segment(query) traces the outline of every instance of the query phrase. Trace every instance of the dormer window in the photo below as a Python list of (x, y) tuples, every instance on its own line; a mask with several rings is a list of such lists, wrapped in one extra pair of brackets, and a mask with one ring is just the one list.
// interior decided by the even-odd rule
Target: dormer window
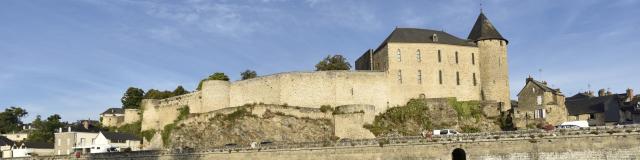
[(437, 34), (434, 33), (432, 36), (433, 43), (434, 42), (438, 42), (438, 38)]

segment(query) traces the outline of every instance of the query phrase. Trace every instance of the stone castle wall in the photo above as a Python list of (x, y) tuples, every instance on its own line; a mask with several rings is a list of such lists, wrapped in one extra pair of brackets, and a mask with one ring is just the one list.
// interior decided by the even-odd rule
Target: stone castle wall
[(141, 114), (139, 109), (124, 109), (124, 120), (123, 124), (129, 124), (134, 123), (140, 120), (140, 114)]
[[(386, 57), (381, 57), (388, 60), (388, 65), (387, 76), (391, 106), (403, 105), (412, 98), (416, 98), (422, 94), (427, 98), (455, 97), (460, 100), (464, 101), (471, 100), (480, 100), (481, 79), (480, 62), (478, 58), (479, 54), (478, 47), (428, 43), (389, 43), (383, 51), (388, 52)], [(474, 73), (476, 78), (474, 84)], [(380, 59), (374, 59), (375, 62)], [(442, 77), (442, 83), (439, 82)]]

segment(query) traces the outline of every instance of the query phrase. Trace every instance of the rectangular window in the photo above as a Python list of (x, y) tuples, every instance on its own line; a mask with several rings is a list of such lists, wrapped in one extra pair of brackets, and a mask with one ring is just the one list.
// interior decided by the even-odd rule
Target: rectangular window
[(477, 84), (476, 75), (477, 74), (473, 73), (473, 85), (476, 86)]
[(455, 55), (455, 63), (458, 64), (459, 62), (458, 56), (458, 52), (456, 50)]
[(417, 50), (416, 55), (417, 61), (420, 62), (421, 62), (421, 55), (420, 50)]
[(422, 71), (420, 70), (418, 70), (418, 74), (417, 79), (419, 84), (422, 84)]
[(439, 84), (443, 84), (443, 81), (442, 72), (443, 71), (439, 70)]
[(399, 83), (402, 83), (402, 74), (401, 69), (400, 71), (399, 69), (397, 74)]
[(459, 72), (456, 72), (456, 81), (457, 85), (460, 85), (460, 79)]
[(542, 96), (537, 96), (537, 105), (542, 105)]
[(592, 120), (596, 119), (595, 118), (595, 114), (594, 113), (590, 113), (589, 115), (589, 119)]
[(397, 51), (397, 61), (400, 62), (401, 62), (401, 58), (402, 60), (401, 56), (401, 52), (399, 48)]
[(545, 109), (536, 109), (534, 116), (534, 118), (545, 118), (546, 116)]
[(438, 56), (437, 54), (438, 58), (438, 62), (441, 62), (441, 50), (438, 50)]
[(80, 138), (80, 144), (81, 146), (85, 145), (85, 138)]
[(476, 54), (472, 53), (472, 65), (475, 65), (475, 55)]

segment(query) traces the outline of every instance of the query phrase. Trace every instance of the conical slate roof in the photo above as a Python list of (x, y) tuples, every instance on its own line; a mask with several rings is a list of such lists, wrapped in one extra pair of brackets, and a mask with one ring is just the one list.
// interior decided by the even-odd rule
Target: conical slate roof
[(486, 17), (482, 12), (481, 12), (476, 21), (468, 37), (469, 40), (477, 41), (482, 40), (491, 39), (495, 39), (504, 40), (508, 42), (506, 39), (501, 36), (501, 35)]

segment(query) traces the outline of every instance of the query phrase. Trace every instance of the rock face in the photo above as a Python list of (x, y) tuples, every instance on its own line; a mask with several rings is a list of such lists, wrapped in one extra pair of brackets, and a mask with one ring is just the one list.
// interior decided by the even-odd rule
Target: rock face
[(298, 142), (321, 141), (329, 140), (333, 137), (334, 131), (334, 127), (333, 122), (329, 119), (312, 119), (304, 117), (303, 118), (287, 115), (281, 112), (273, 112), (268, 110), (261, 115), (256, 115), (246, 110), (241, 109), (229, 114), (218, 114), (206, 120), (190, 121), (179, 123), (170, 136), (171, 141), (170, 148), (200, 148), (219, 147), (231, 143), (243, 146), (247, 146), (254, 142), (259, 142), (268, 141), (280, 143)]
[(463, 133), (500, 131), (499, 114), (498, 108), (495, 103), (491, 103), (475, 101), (456, 101), (455, 99), (441, 98), (433, 99), (414, 99), (410, 101), (404, 106), (393, 107), (381, 114), (376, 116), (373, 124), (368, 124), (364, 127), (368, 129), (377, 136), (418, 136), (424, 131), (430, 131), (436, 129), (454, 129)]

